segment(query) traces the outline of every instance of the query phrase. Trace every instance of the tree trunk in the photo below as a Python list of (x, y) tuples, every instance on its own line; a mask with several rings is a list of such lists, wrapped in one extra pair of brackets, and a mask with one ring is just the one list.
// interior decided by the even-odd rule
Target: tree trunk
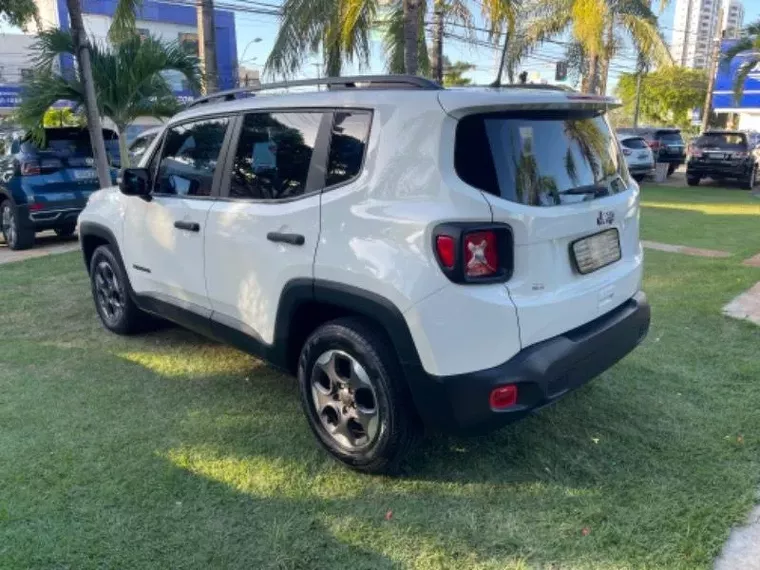
[(132, 166), (127, 143), (126, 136), (124, 136), (126, 132), (126, 125), (122, 124), (116, 124), (116, 128), (118, 137), (118, 142), (120, 158), (120, 165), (121, 169), (128, 168)]
[[(501, 86), (501, 82), (504, 68), (508, 51), (510, 39), (509, 32), (505, 33), (505, 39), (503, 48), (501, 54), (500, 59), (500, 63), (497, 72), (497, 76), (495, 80), (491, 85), (495, 87)], [(511, 69), (509, 74), (510, 78), (510, 83), (514, 82), (513, 81), (512, 72)]]
[(435, 0), (433, 19), (432, 53), (431, 64), (433, 80), (441, 84), (443, 83), (443, 50), (444, 8), (442, 0)]
[(215, 92), (219, 90), (215, 32), (214, 11), (214, 4), (213, 0), (197, 0), (197, 23), (199, 42), (199, 55), (203, 68), (203, 94), (207, 94)]
[(405, 72), (411, 75), (416, 75), (418, 68), (418, 51), (419, 29), (419, 0), (403, 0), (404, 22), (404, 50)]
[(593, 54), (590, 56), (589, 69), (589, 75), (585, 93), (596, 94), (598, 89), (599, 70), (600, 64), (600, 58), (598, 54)]
[(598, 90), (600, 94), (604, 95), (606, 94), (608, 79), (610, 64), (613, 53), (614, 33), (614, 17), (610, 16), (606, 32), (606, 36), (604, 50), (604, 57), (601, 61), (600, 66), (600, 73)]
[(104, 141), (91, 66), (89, 45), (85, 33), (81, 9), (80, 0), (67, 0), (67, 6), (69, 13), (71, 28), (81, 79), (85, 92), (85, 105), (89, 132), (99, 183), (102, 188), (110, 187), (112, 183)]

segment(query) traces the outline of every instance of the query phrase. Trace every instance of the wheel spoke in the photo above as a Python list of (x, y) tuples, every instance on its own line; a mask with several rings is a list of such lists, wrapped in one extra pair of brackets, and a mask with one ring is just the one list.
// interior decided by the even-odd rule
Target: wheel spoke
[(344, 437), (351, 445), (355, 445), (356, 441), (354, 434), (348, 425), (349, 417), (343, 414), (341, 414), (337, 423), (332, 426), (331, 432), (334, 437)]
[(372, 434), (376, 428), (377, 418), (377, 409), (367, 409), (357, 406), (353, 411), (352, 417), (362, 428), (366, 435)]
[(322, 386), (317, 383), (312, 384), (312, 392), (315, 402), (315, 407), (320, 414), (323, 413), (325, 408), (329, 406), (334, 406), (335, 402), (331, 393), (324, 390)]

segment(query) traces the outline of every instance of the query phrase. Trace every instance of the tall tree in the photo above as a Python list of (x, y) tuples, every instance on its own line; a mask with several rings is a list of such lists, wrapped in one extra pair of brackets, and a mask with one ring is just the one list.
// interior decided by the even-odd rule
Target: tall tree
[(419, 30), (420, 8), (420, 4), (421, 0), (403, 0), (404, 26), (404, 65), (406, 74), (416, 75), (418, 68), (418, 44), (420, 32)]
[(67, 7), (69, 12), (71, 35), (71, 46), (77, 60), (79, 73), (81, 77), (82, 90), (84, 95), (83, 100), (85, 106), (89, 131), (98, 178), (101, 188), (110, 186), (112, 182), (110, 174), (108, 161), (97, 102), (92, 73), (90, 47), (85, 32), (81, 8), (79, 0), (67, 0)]
[(747, 77), (756, 69), (760, 68), (760, 18), (758, 20), (744, 28), (742, 36), (737, 42), (726, 51), (723, 57), (722, 65), (728, 65), (741, 54), (742, 60), (738, 68), (734, 79), (733, 90), (735, 99), (737, 103), (741, 100), (744, 92), (745, 84)]
[(38, 12), (35, 0), (0, 0), (0, 21), (6, 20), (10, 25), (22, 28), (26, 26), (32, 21), (36, 21), (38, 29), (40, 24)]
[(204, 74), (203, 85), (203, 93), (206, 94), (212, 93), (218, 90), (218, 71), (216, 51), (215, 23), (214, 18), (214, 4), (213, 0), (197, 0), (197, 24), (198, 28), (200, 57), (203, 67)]
[(615, 45), (622, 45), (624, 38), (630, 39), (638, 53), (647, 61), (662, 65), (669, 65), (672, 61), (668, 48), (658, 28), (657, 18), (651, 9), (649, 0), (545, 0), (537, 5), (533, 20), (528, 26), (527, 33), (530, 42), (540, 42), (570, 31), (575, 41), (579, 44), (586, 59), (587, 72), (584, 78), (583, 91), (597, 93), (606, 81), (601, 79), (608, 69), (607, 61), (613, 56)]
[[(384, 26), (383, 47), (386, 58), (386, 67), (389, 73), (396, 74), (406, 73), (405, 48), (405, 18), (403, 0), (396, 0), (390, 6), (390, 11)], [(426, 0), (420, 0), (422, 3), (418, 12), (418, 40), (417, 58), (418, 73), (422, 75), (428, 75), (430, 71), (430, 58), (426, 44), (425, 25), (424, 19), (426, 11)]]
[(475, 65), (465, 62), (459, 61), (452, 63), (444, 56), (444, 72), (442, 84), (446, 86), (462, 86), (471, 85), (472, 79), (463, 75), (466, 73), (474, 69)]
[[(501, 85), (503, 73), (508, 62), (510, 51), (514, 51), (515, 44), (517, 40), (516, 34), (517, 20), (517, 5), (519, 0), (483, 0), (482, 5), (483, 16), (488, 25), (489, 33), (489, 39), (498, 43), (503, 35), (503, 44), (496, 78), (492, 85), (497, 87)], [(511, 65), (508, 73), (510, 82), (512, 82), (514, 67)]]
[(433, 80), (439, 83), (443, 83), (443, 45), (444, 23), (444, 13), (445, 5), (443, 0), (434, 0), (433, 7), (432, 36), (432, 42), (430, 58), (431, 68), (431, 73)]
[[(98, 92), (97, 104), (94, 110), (99, 124), (101, 115), (109, 118), (116, 126), (119, 137), (121, 167), (129, 167), (129, 155), (127, 151), (125, 132), (127, 126), (140, 116), (167, 117), (177, 112), (181, 108), (162, 73), (169, 70), (181, 73), (194, 89), (199, 87), (201, 75), (198, 57), (186, 52), (179, 43), (164, 44), (155, 39), (135, 36), (112, 47), (94, 45), (90, 48), (91, 54), (92, 85)], [(53, 61), (62, 54), (72, 54), (75, 50), (74, 34), (61, 30), (49, 30), (40, 33), (34, 48), (37, 54), (33, 76), (24, 82), (22, 102), (17, 114), (21, 123), (32, 131), (43, 125), (46, 112), (57, 100), (73, 101), (78, 107), (87, 103), (87, 92), (81, 80), (81, 67), (78, 71), (79, 77), (65, 78), (53, 71)], [(111, 176), (107, 169), (109, 186)]]
[(330, 76), (340, 75), (343, 64), (357, 61), (360, 68), (369, 64), (370, 48), (370, 30), (376, 19), (378, 0), (284, 0), (279, 30), (272, 50), (265, 64), (265, 69), (268, 73), (287, 77), (296, 73), (306, 61), (308, 57), (321, 52), (323, 58), (326, 74)]

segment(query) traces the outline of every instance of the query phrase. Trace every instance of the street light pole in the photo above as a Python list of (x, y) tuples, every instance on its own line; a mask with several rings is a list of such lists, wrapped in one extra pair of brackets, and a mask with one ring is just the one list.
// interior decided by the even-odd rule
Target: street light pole
[(722, 37), (723, 15), (723, 6), (720, 7), (718, 14), (717, 26), (710, 65), (710, 72), (707, 92), (703, 111), (702, 124), (702, 132), (708, 130), (713, 98), (713, 92), (718, 65)]

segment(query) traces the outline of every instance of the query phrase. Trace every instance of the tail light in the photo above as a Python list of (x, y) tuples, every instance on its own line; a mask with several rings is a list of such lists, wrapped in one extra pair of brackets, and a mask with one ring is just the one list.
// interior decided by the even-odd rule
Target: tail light
[(733, 158), (736, 159), (744, 159), (748, 157), (750, 153), (743, 151), (733, 152)]
[(494, 410), (501, 410), (513, 406), (517, 403), (518, 395), (518, 390), (517, 385), (511, 384), (495, 388), (490, 392), (489, 401), (490, 407)]
[(632, 150), (631, 150), (627, 148), (623, 148), (623, 153), (625, 156), (629, 156), (632, 154)]
[(39, 175), (41, 172), (40, 164), (35, 161), (28, 161), (20, 163), (20, 172), (22, 176), (26, 176)]
[(688, 148), (688, 154), (692, 157), (702, 157), (703, 153), (702, 149), (696, 147), (692, 145), (691, 144)]
[(651, 149), (654, 150), (658, 150), (662, 145), (662, 143), (658, 140), (654, 140), (648, 143)]
[(454, 283), (486, 283), (507, 281), (511, 276), (513, 268), (513, 242), (511, 229), (506, 225), (498, 224), (446, 223), (435, 228), (433, 241), (436, 258), (444, 274)]

